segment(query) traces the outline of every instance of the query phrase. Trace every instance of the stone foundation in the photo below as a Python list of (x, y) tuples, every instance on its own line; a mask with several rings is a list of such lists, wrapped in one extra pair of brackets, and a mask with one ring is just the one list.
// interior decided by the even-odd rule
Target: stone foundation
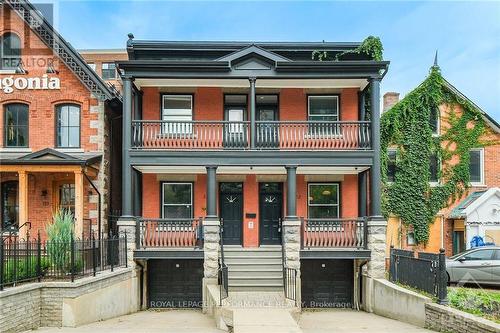
[(381, 217), (370, 217), (367, 224), (368, 232), (368, 237), (367, 241), (368, 245), (368, 248), (371, 252), (371, 258), (367, 264), (367, 275), (372, 278), (384, 278), (385, 274), (385, 261), (386, 239), (386, 235), (387, 221)]

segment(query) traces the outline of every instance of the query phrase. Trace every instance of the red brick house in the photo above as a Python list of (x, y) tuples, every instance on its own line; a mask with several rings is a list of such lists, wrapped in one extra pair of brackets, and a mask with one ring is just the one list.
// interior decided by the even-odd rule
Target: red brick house
[[(483, 147), (475, 148), (470, 151), (470, 187), (466, 193), (443, 209), (439, 211), (430, 227), (429, 240), (426, 244), (415, 244), (411, 227), (405, 226), (399, 218), (394, 215), (388, 219), (386, 256), (389, 257), (389, 249), (391, 245), (399, 248), (438, 253), (440, 248), (444, 248), (447, 256), (461, 252), (469, 248), (471, 239), (475, 236), (480, 236), (490, 243), (500, 244), (500, 218), (498, 214), (488, 215), (488, 221), (478, 222), (473, 219), (468, 221), (462, 211), (478, 199), (490, 189), (500, 187), (500, 126), (497, 121), (489, 115), (444, 78), (442, 87), (461, 100), (467, 101), (478, 110), (487, 128), (479, 140), (488, 144)], [(431, 121), (435, 129), (432, 135), (437, 136), (444, 135), (450, 127), (449, 121), (451, 113), (459, 117), (463, 112), (463, 107), (457, 103), (452, 105), (442, 104)], [(399, 102), (399, 93), (389, 92), (383, 95), (384, 112)], [(388, 182), (393, 178), (396, 171), (393, 161), (396, 157), (396, 148), (389, 148)], [(438, 176), (437, 168), (444, 168), (438, 160), (431, 165), (431, 186), (440, 184), (441, 180)], [(487, 206), (482, 207), (483, 211), (495, 211), (494, 203), (489, 202)], [(458, 161), (455, 155), (449, 162), (452, 165)], [(436, 166), (432, 173), (432, 165)], [(496, 203), (500, 204), (500, 197)]]
[(0, 6), (0, 39), (2, 46), (0, 74), (0, 146), (1, 224), (3, 232), (18, 232), (23, 239), (29, 233), (33, 236), (40, 232), (45, 239), (45, 226), (57, 209), (66, 207), (74, 213), (76, 234), (86, 238), (92, 232), (107, 232), (106, 216), (110, 208), (109, 197), (111, 182), (110, 171), (114, 166), (110, 159), (112, 147), (110, 133), (111, 119), (116, 118), (120, 103), (119, 95), (97, 76), (74, 49), (52, 27), (29, 2), (5, 1)]

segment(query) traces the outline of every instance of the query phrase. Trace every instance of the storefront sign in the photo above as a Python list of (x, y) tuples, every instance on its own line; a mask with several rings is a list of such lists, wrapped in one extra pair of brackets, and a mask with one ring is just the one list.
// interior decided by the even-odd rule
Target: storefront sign
[(46, 73), (40, 77), (13, 77), (15, 76), (0, 77), (0, 90), (7, 94), (13, 93), (16, 90), (60, 90), (60, 79), (57, 77), (50, 77), (50, 79)]

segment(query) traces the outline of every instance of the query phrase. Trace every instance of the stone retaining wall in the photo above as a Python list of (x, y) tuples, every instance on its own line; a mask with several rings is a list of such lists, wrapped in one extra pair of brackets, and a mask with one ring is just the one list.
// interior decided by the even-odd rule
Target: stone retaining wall
[(18, 332), (45, 326), (57, 327), (66, 326), (73, 327), (134, 312), (139, 310), (139, 280), (134, 269), (129, 268), (102, 273), (95, 277), (89, 277), (73, 282), (50, 282), (32, 283), (6, 289), (0, 293), (0, 332)]
[(464, 332), (485, 333), (495, 333), (500, 332), (500, 325), (493, 322), (473, 315), (453, 308), (432, 303), (427, 303), (425, 306), (425, 319), (426, 327), (439, 332), (447, 332), (460, 333)]

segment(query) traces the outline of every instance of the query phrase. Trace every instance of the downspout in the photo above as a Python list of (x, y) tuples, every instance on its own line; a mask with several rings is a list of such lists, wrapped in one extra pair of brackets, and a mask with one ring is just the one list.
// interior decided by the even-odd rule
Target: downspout
[(139, 280), (140, 286), (140, 305), (139, 309), (142, 310), (143, 304), (143, 299), (144, 285), (143, 287), (144, 279), (144, 265), (141, 264), (139, 260), (136, 260), (136, 266), (137, 264), (140, 268), (141, 273), (140, 274), (140, 282)]
[(91, 185), (98, 195), (98, 239), (101, 240), (101, 194), (97, 188), (93, 183), (91, 180), (83, 170), (83, 174), (84, 176)]
[(358, 274), (359, 284), (359, 292), (358, 290), (359, 295), (356, 299), (356, 303), (355, 305), (357, 310), (359, 311), (360, 309), (360, 302), (362, 305), (363, 300), (362, 296), (363, 294), (362, 273), (362, 269), (368, 262), (368, 260), (366, 260), (360, 265), (359, 266)]

